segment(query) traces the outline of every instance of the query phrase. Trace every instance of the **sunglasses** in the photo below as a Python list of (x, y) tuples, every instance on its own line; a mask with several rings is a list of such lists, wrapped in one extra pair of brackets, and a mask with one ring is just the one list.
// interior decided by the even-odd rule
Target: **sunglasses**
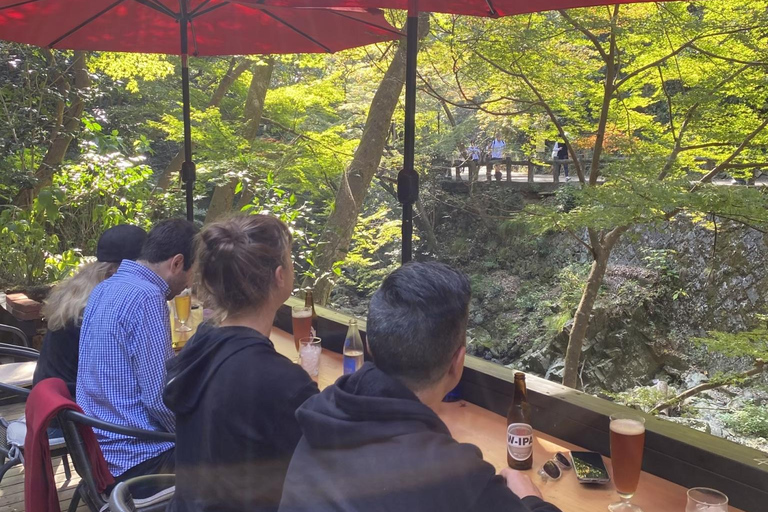
[(564, 453), (558, 452), (552, 459), (547, 461), (538, 472), (544, 481), (550, 480), (557, 480), (561, 478), (562, 474), (562, 470), (570, 470), (573, 466)]

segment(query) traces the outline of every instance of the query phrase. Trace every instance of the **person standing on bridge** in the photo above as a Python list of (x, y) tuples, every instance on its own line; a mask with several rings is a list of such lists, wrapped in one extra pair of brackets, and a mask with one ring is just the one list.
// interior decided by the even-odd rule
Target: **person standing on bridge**
[(468, 159), (477, 163), (479, 162), (481, 153), (480, 149), (476, 142), (473, 139), (467, 149)]
[[(565, 173), (566, 182), (570, 181), (569, 172), (569, 166), (567, 162), (569, 158), (568, 150), (567, 146), (565, 142), (560, 141), (555, 143), (552, 152), (553, 165), (555, 165), (555, 169), (559, 177), (559, 166), (562, 165)], [(565, 163), (560, 164), (559, 160), (566, 160)]]
[[(491, 159), (494, 163), (494, 168), (497, 180), (500, 181), (501, 176), (500, 165), (499, 161), (502, 159), (506, 145), (505, 141), (502, 141), (501, 134), (497, 132), (494, 139), (491, 143), (488, 148), (491, 154)], [(490, 166), (488, 165), (487, 170), (488, 181), (490, 181)]]

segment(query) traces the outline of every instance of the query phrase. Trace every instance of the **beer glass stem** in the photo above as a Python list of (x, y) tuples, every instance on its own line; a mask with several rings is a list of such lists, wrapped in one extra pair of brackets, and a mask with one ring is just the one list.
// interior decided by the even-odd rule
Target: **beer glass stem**
[(619, 494), (620, 498), (620, 501), (609, 505), (608, 510), (612, 512), (643, 512), (641, 508), (636, 505), (632, 504), (630, 501), (633, 494), (628, 495), (624, 494)]

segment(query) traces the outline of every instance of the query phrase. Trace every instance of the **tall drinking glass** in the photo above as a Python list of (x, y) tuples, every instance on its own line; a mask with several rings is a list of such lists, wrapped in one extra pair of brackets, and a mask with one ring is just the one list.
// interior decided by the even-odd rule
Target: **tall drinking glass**
[(723, 493), (713, 489), (699, 487), (688, 490), (687, 494), (688, 498), (686, 512), (728, 512), (728, 497)]
[(303, 338), (310, 337), (312, 324), (312, 308), (309, 306), (294, 306), (292, 309), (292, 327), (296, 351), (299, 352), (299, 341)]
[(637, 490), (641, 472), (645, 432), (645, 421), (643, 417), (630, 414), (618, 414), (610, 416), (610, 445), (614, 484), (622, 501), (610, 505), (609, 510), (613, 512), (642, 512), (641, 508), (629, 502)]
[(300, 340), (299, 357), (299, 364), (309, 375), (315, 382), (318, 382), (321, 356), (322, 353), (321, 338), (315, 337), (305, 337)]
[(189, 319), (191, 308), (191, 296), (188, 294), (181, 294), (173, 298), (174, 314), (175, 318), (179, 324), (175, 331), (179, 332), (189, 332), (193, 330), (188, 326), (186, 324)]

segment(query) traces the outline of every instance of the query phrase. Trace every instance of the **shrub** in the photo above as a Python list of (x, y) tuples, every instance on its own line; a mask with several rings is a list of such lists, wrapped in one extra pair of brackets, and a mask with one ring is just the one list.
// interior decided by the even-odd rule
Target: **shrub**
[(723, 418), (727, 426), (731, 428), (735, 431), (743, 435), (756, 436), (768, 438), (768, 408), (754, 404), (747, 404), (743, 409), (734, 413), (725, 415)]

